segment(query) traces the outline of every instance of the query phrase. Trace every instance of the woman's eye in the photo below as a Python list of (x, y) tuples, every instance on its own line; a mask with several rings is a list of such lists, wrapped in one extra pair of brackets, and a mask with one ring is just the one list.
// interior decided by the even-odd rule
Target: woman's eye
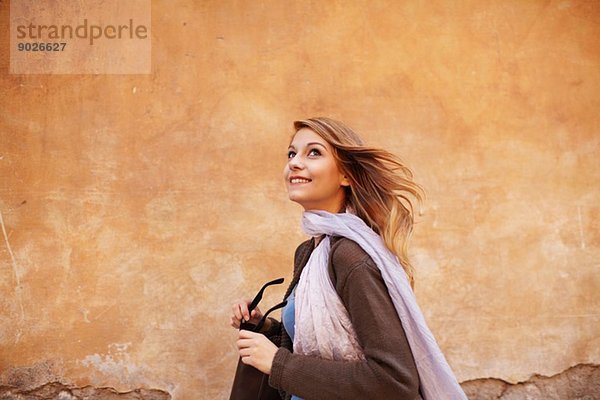
[[(308, 154), (311, 155), (313, 154), (318, 156), (322, 154), (321, 153), (318, 149), (311, 149)], [(289, 151), (287, 154), (287, 158), (289, 159), (294, 157), (296, 153), (293, 151)]]

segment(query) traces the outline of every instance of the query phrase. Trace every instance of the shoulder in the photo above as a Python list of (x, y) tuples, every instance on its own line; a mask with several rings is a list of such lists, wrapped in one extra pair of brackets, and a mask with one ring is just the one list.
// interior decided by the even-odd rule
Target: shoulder
[(362, 263), (373, 263), (372, 259), (364, 249), (357, 243), (349, 238), (339, 236), (335, 236), (332, 238), (331, 251), (330, 255), (332, 264), (338, 268), (350, 268)]
[(368, 253), (357, 243), (349, 238), (338, 236), (334, 236), (332, 240), (330, 256), (329, 269), (330, 275), (336, 287), (341, 288), (345, 283), (347, 279), (356, 269), (360, 269), (370, 273), (379, 274), (379, 271), (375, 263)]

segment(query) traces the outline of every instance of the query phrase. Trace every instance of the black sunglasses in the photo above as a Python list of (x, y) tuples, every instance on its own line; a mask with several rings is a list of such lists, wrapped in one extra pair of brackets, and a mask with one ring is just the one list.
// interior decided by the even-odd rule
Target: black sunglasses
[[(284, 307), (287, 303), (287, 301), (283, 301), (269, 309), (263, 316), (260, 321), (256, 325), (248, 322), (241, 322), (240, 326), (240, 330), (246, 330), (255, 332), (259, 332), (263, 326), (265, 322), (268, 315), (272, 312), (280, 308)], [(253, 311), (261, 300), (265, 289), (269, 286), (283, 283), (285, 278), (280, 278), (266, 283), (263, 286), (254, 298), (250, 304), (248, 308), (249, 314)]]

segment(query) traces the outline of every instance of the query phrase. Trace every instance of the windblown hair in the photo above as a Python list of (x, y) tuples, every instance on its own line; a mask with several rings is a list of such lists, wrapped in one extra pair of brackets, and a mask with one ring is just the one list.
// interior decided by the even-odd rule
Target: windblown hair
[(414, 269), (408, 257), (408, 246), (414, 223), (414, 213), (413, 202), (415, 198), (421, 207), (426, 195), (424, 189), (414, 181), (412, 171), (395, 155), (385, 150), (365, 145), (359, 135), (343, 123), (324, 117), (294, 121), (295, 132), (303, 128), (308, 128), (318, 134), (333, 147), (333, 155), (341, 172), (350, 180), (350, 186), (344, 186), (345, 194), (345, 203), (340, 213), (347, 207), (377, 233), (381, 236), (387, 248), (398, 257), (408, 277), (411, 286), (414, 290)]

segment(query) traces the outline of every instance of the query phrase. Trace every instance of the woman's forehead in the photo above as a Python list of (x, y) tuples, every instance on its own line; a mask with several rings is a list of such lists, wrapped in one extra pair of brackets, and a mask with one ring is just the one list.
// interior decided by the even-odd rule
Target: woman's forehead
[(300, 128), (294, 135), (290, 143), (290, 146), (299, 147), (305, 146), (312, 143), (316, 142), (324, 145), (328, 147), (329, 145), (326, 140), (325, 140), (319, 135), (313, 131), (309, 128)]

